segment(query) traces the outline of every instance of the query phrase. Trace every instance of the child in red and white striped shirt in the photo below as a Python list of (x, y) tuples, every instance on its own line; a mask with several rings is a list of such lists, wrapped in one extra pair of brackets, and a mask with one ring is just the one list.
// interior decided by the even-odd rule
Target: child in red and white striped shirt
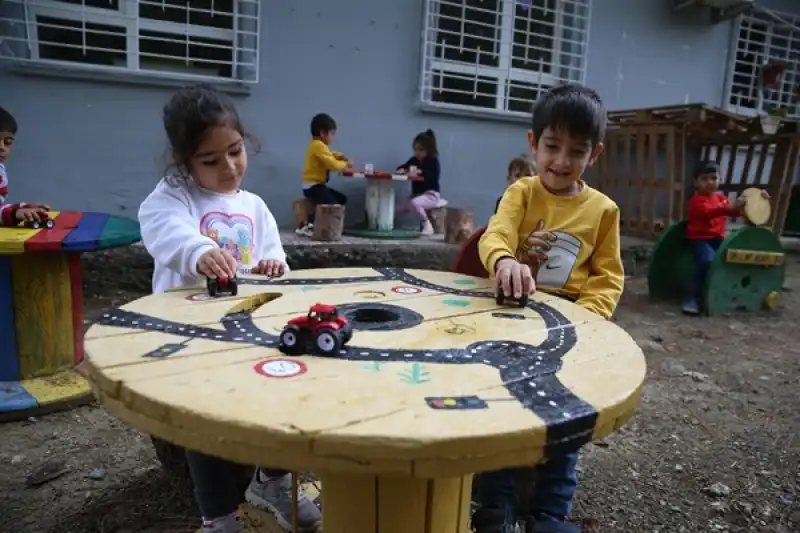
[(47, 218), (50, 207), (44, 204), (24, 203), (17, 203), (7, 204), (8, 190), (8, 179), (4, 164), (10, 153), (18, 127), (15, 119), (8, 111), (0, 106), (0, 225), (5, 226), (15, 225), (21, 220), (40, 221)]

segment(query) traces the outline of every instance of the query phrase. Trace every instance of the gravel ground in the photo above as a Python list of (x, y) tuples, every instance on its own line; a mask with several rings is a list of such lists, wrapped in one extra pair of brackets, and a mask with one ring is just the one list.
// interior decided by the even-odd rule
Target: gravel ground
[[(692, 319), (677, 314), (673, 306), (648, 302), (643, 270), (629, 280), (615, 320), (638, 341), (647, 355), (649, 372), (643, 402), (633, 420), (610, 439), (586, 447), (581, 466), (581, 486), (576, 502), (575, 518), (587, 532), (760, 532), (787, 533), (800, 531), (800, 438), (796, 438), (800, 424), (800, 346), (795, 328), (800, 317), (800, 260), (791, 256), (783, 308), (771, 313)], [(169, 479), (159, 467), (148, 438), (125, 426), (94, 405), (0, 426), (0, 533), (74, 533), (188, 532), (197, 527), (196, 512), (184, 486)], [(131, 249), (92, 256), (85, 261), (86, 318), (148, 292), (151, 267), (143, 253)], [(295, 267), (358, 261), (367, 264), (393, 264), (397, 255), (334, 257), (323, 255), (292, 259)], [(26, 488), (26, 476), (48, 461), (64, 468), (65, 474), (36, 488)], [(421, 255), (412, 260), (426, 267), (445, 267), (450, 257)]]

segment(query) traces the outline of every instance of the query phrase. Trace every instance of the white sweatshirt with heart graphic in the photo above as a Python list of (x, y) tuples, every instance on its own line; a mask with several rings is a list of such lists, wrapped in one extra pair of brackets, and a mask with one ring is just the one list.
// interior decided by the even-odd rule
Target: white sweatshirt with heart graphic
[(224, 248), (239, 262), (239, 274), (246, 274), (262, 260), (273, 259), (286, 262), (276, 221), (264, 202), (259, 196), (243, 190), (229, 194), (216, 193), (202, 188), (190, 179), (186, 180), (185, 185), (175, 186), (171, 180), (162, 179), (141, 205), (138, 214), (143, 244), (154, 259), (155, 267), (152, 284), (154, 294), (185, 285), (205, 284), (205, 279), (196, 270), (199, 257), (209, 250), (217, 247)]

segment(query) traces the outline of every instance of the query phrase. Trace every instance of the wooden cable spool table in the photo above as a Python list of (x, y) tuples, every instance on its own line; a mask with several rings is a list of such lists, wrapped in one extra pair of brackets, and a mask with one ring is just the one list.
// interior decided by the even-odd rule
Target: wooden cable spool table
[[(646, 368), (642, 351), (624, 330), (574, 304), (548, 294), (536, 294), (525, 309), (497, 306), (488, 280), (443, 272), (418, 270), (353, 268), (295, 271), (285, 279), (241, 278), (238, 297), (209, 299), (202, 287), (191, 287), (143, 298), (108, 313), (86, 333), (87, 362), (92, 388), (101, 403), (130, 425), (176, 444), (238, 462), (321, 473), (325, 533), (467, 533), (472, 473), (506, 466), (537, 464), (550, 453), (574, 448), (612, 433), (632, 415), (641, 395)], [(279, 335), (289, 319), (305, 314), (317, 302), (335, 305), (353, 326), (354, 336), (335, 357), (284, 354), (277, 349)]]
[(3, 332), (0, 338), (0, 420), (20, 418), (72, 405), (79, 401), (91, 399), (91, 391), (87, 382), (76, 370), (83, 359), (83, 304), (80, 253), (127, 245), (140, 240), (139, 226), (136, 221), (103, 213), (55, 211), (49, 214), (54, 224), (52, 229), (30, 229), (19, 226), (0, 228), (0, 326)]

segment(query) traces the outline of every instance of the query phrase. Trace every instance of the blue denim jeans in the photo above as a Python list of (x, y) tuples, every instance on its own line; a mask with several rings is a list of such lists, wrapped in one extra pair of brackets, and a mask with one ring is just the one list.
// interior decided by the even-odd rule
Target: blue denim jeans
[[(538, 522), (560, 522), (572, 514), (572, 502), (578, 484), (576, 467), (578, 459), (578, 451), (553, 456), (546, 463), (530, 468), (536, 472), (536, 484), (529, 506), (532, 517)], [(480, 474), (479, 490), (477, 495), (480, 506), (491, 507), (516, 506), (517, 500), (516, 473), (519, 469), (505, 469)]]
[[(187, 450), (186, 456), (194, 488), (195, 500), (203, 518), (208, 519), (219, 518), (233, 513), (244, 500), (244, 495), (235, 477), (236, 472), (241, 470), (241, 466), (226, 460), (196, 452)], [(283, 470), (269, 469), (262, 469), (265, 475), (272, 477), (281, 477), (289, 472)]]
[(717, 239), (690, 239), (689, 243), (692, 254), (694, 258), (695, 264), (690, 293), (687, 297), (693, 299), (699, 303), (702, 301), (702, 292), (709, 267), (713, 259), (723, 240), (719, 238)]

